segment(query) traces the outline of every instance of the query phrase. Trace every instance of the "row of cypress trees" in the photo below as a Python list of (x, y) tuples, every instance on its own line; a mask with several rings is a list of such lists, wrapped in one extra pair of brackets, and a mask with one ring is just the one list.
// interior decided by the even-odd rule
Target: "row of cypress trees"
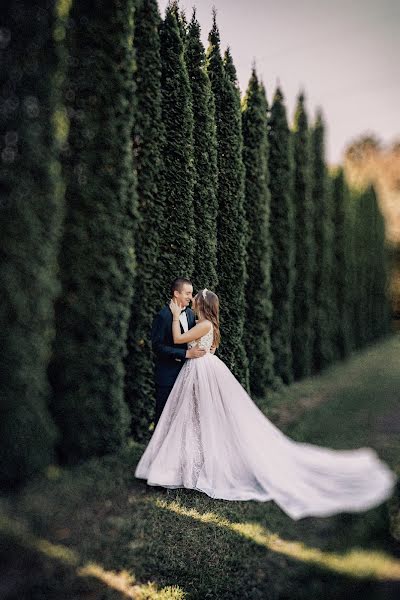
[[(193, 278), (195, 289), (214, 288), (220, 296), (223, 342), (218, 354), (253, 396), (263, 396), (269, 388), (309, 375), (389, 331), (389, 314), (385, 294), (386, 270), (383, 222), (373, 190), (350, 192), (341, 171), (329, 173), (324, 159), (324, 125), (321, 113), (310, 128), (303, 93), (299, 97), (292, 130), (289, 126), (282, 92), (278, 87), (269, 108), (264, 87), (253, 67), (246, 95), (241, 99), (231, 51), (222, 52), (215, 11), (207, 52), (202, 45), (195, 11), (189, 24), (173, 1), (161, 21), (156, 0), (125, 0), (99, 8), (95, 0), (72, 4), (59, 0), (40, 0), (26, 19), (13, 0), (4, 6), (11, 38), (6, 43), (2, 85), (7, 107), (1, 114), (3, 172), (1, 185), (10, 199), (1, 211), (3, 261), (0, 266), (1, 285), (8, 293), (1, 309), (5, 373), (2, 384), (0, 479), (11, 484), (21, 481), (53, 460), (53, 447), (64, 463), (113, 452), (125, 444), (130, 432), (137, 440), (147, 438), (153, 410), (152, 361), (149, 334), (152, 318), (167, 297), (169, 281), (178, 274)], [(20, 71), (22, 48), (32, 47), (32, 58)]]
[(136, 177), (133, 162), (132, 136), (134, 96), (133, 0), (99, 6), (95, 0), (72, 3), (61, 0), (40, 0), (33, 5), (26, 1), (7, 0), (2, 7), (1, 70), (2, 108), (0, 117), (2, 170), (0, 187), (7, 200), (0, 212), (2, 262), (0, 268), (0, 284), (5, 293), (1, 305), (2, 343), (0, 481), (14, 486), (58, 458), (68, 462), (117, 450), (126, 441), (131, 418), (124, 397), (124, 358), (132, 299), (135, 262), (134, 231), (136, 224)]
[[(330, 174), (325, 161), (325, 127), (321, 110), (310, 126), (303, 92), (299, 95), (292, 128), (288, 123), (282, 91), (278, 88), (269, 108), (264, 87), (253, 68), (246, 95), (241, 99), (233, 59), (229, 48), (222, 54), (215, 9), (206, 51), (202, 44), (195, 9), (189, 24), (175, 1), (170, 3), (162, 22), (155, 0), (143, 3), (150, 9), (160, 31), (161, 86), (159, 98), (165, 138), (162, 144), (163, 227), (149, 229), (149, 234), (158, 238), (161, 251), (158, 275), (153, 282), (154, 301), (137, 308), (145, 313), (147, 330), (171, 279), (178, 273), (192, 278), (195, 289), (208, 287), (216, 290), (220, 298), (223, 339), (219, 354), (243, 385), (255, 396), (264, 396), (268, 389), (318, 372), (336, 360), (347, 356), (355, 346), (345, 339), (355, 322), (343, 313), (344, 304), (350, 314), (355, 301), (353, 268), (362, 268), (349, 258), (354, 249), (347, 241), (356, 234), (347, 215), (342, 223), (336, 223), (338, 205), (346, 216), (352, 201), (342, 174)], [(146, 372), (146, 383), (138, 393), (131, 393), (137, 384), (126, 385), (132, 412), (132, 434), (139, 439), (146, 437), (153, 407), (147, 392), (151, 387), (151, 360), (147, 338), (143, 333), (132, 338), (132, 350), (127, 359), (133, 379), (142, 383)], [(387, 326), (382, 326), (377, 337), (388, 332)], [(138, 79), (142, 68), (144, 78), (147, 65), (138, 68)], [(138, 13), (138, 22), (149, 17)], [(154, 34), (154, 49), (158, 42)]]

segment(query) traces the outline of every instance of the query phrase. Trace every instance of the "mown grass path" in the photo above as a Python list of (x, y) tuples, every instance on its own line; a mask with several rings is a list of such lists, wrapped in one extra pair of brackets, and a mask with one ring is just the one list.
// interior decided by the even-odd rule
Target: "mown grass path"
[[(148, 599), (284, 599), (297, 600), (332, 599), (396, 600), (400, 595), (400, 523), (399, 499), (395, 498), (375, 509), (359, 514), (343, 514), (327, 518), (308, 518), (294, 522), (273, 503), (215, 501), (197, 492), (151, 488), (132, 476), (142, 448), (134, 444), (119, 456), (108, 456), (71, 469), (50, 468), (46, 477), (38, 478), (17, 495), (0, 497), (1, 560), (0, 599), (31, 600), (110, 600), (131, 598)], [(337, 448), (372, 446), (400, 475), (400, 338), (397, 334), (319, 375), (271, 395), (259, 404), (273, 422), (295, 439)]]

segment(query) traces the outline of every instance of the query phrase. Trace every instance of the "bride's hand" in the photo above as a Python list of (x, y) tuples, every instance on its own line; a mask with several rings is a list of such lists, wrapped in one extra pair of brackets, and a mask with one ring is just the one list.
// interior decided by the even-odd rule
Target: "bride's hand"
[(174, 317), (179, 317), (181, 312), (181, 307), (173, 300), (171, 300), (170, 303), (169, 307)]

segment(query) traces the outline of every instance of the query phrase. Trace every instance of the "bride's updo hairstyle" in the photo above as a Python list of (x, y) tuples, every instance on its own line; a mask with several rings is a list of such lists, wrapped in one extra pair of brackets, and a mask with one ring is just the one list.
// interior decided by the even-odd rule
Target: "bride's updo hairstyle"
[(219, 300), (217, 295), (209, 290), (205, 289), (199, 291), (194, 298), (195, 302), (195, 309), (199, 317), (211, 321), (213, 325), (213, 345), (217, 348), (220, 343), (219, 312)]

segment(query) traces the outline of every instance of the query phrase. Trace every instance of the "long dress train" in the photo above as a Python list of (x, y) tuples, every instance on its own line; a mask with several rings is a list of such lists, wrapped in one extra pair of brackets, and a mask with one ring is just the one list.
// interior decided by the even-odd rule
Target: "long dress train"
[[(295, 520), (308, 516), (327, 516), (342, 512), (359, 512), (378, 505), (391, 496), (397, 477), (370, 447), (353, 450), (337, 450), (294, 441), (285, 435), (263, 414), (224, 363), (208, 351), (204, 357), (186, 361), (174, 385), (157, 426), (135, 470), (135, 477), (146, 479), (148, 484), (172, 488), (189, 488), (203, 492), (212, 498), (235, 500), (275, 501), (285, 513)], [(207, 350), (212, 346), (213, 329), (199, 340), (199, 345)]]

